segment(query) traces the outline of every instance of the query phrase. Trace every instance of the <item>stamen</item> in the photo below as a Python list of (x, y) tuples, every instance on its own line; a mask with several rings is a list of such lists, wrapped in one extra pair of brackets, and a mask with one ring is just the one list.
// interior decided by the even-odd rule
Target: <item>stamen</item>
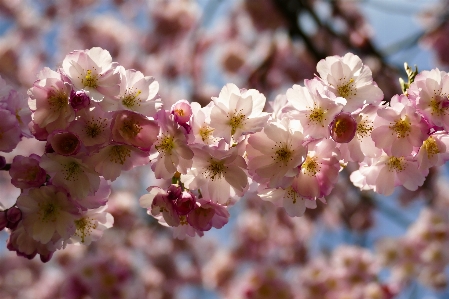
[(399, 157), (390, 157), (386, 164), (390, 172), (394, 171), (398, 172), (402, 172), (406, 168), (406, 164), (403, 157), (397, 158)]
[(306, 174), (310, 176), (317, 176), (315, 175), (319, 172), (320, 168), (319, 164), (317, 162), (317, 157), (313, 157), (307, 156), (306, 160), (304, 162), (301, 167), (301, 170), (302, 168), (304, 174)]
[(131, 150), (125, 146), (121, 145), (115, 145), (113, 146), (112, 146), (109, 152), (109, 156), (110, 162), (111, 162), (123, 165), (126, 162), (127, 158), (131, 157)]

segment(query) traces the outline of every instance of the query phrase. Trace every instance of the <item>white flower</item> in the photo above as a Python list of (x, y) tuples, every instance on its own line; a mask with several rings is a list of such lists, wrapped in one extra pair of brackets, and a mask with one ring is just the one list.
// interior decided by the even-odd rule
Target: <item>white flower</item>
[(318, 62), (317, 67), (317, 71), (323, 81), (335, 95), (345, 98), (347, 101), (343, 110), (345, 112), (352, 112), (366, 104), (379, 104), (383, 98), (383, 91), (373, 82), (371, 69), (363, 64), (361, 60), (358, 56), (348, 52), (344, 57), (336, 56), (331, 56)]
[(238, 142), (241, 136), (246, 134), (260, 131), (268, 120), (269, 114), (262, 112), (266, 99), (264, 95), (254, 89), (246, 90), (240, 90), (235, 84), (227, 84), (222, 89), (218, 98), (212, 97), (215, 105), (212, 109), (210, 119), (214, 130), (212, 135), (224, 138), (227, 143), (231, 145), (231, 141)]

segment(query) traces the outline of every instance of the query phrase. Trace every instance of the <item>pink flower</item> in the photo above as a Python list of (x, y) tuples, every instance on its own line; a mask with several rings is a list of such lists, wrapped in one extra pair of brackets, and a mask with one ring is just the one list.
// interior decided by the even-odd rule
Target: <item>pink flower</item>
[(184, 128), (178, 128), (178, 125), (173, 121), (169, 112), (161, 109), (156, 115), (156, 119), (160, 127), (160, 133), (150, 152), (150, 158), (153, 162), (151, 167), (155, 174), (156, 178), (170, 179), (177, 171), (185, 175), (187, 171), (192, 165), (193, 153), (187, 143)]
[(412, 153), (413, 147), (419, 147), (426, 138), (428, 129), (427, 125), (421, 121), (421, 117), (416, 112), (414, 108), (408, 104), (408, 100), (406, 96), (402, 95), (395, 95), (390, 102), (390, 107), (379, 108), (377, 112), (378, 116), (374, 121), (374, 129), (371, 134), (371, 135), (376, 147), (383, 149), (387, 154), (398, 157), (403, 156), (407, 156)]
[(143, 150), (149, 150), (156, 141), (159, 131), (159, 127), (157, 122), (149, 119), (142, 115), (131, 111), (121, 110), (115, 114), (112, 126), (112, 136), (114, 141), (135, 146)]
[(11, 90), (5, 97), (0, 96), (0, 107), (7, 110), (11, 112), (11, 114), (15, 116), (19, 124), (20, 129), (22, 130), (22, 134), (27, 137), (32, 137), (29, 130), (28, 125), (31, 120), (31, 111), (28, 106), (28, 98), (15, 90)]
[(122, 171), (130, 170), (134, 167), (147, 164), (150, 160), (147, 152), (144, 152), (134, 147), (124, 144), (112, 144), (102, 148), (96, 153), (92, 154), (86, 161), (86, 164), (90, 165), (92, 168), (106, 179), (113, 181), (117, 179)]
[(192, 116), (191, 125), (192, 130), (191, 132), (193, 135), (192, 141), (193, 143), (209, 145), (216, 145), (221, 138), (214, 138), (213, 133), (215, 129), (211, 127), (210, 116), (211, 111), (214, 104), (211, 102), (205, 107), (201, 108), (200, 104), (193, 102), (191, 105), (193, 117)]
[(11, 183), (18, 188), (25, 189), (29, 188), (38, 187), (45, 183), (46, 179), (46, 171), (39, 166), (40, 156), (33, 154), (29, 157), (25, 157), (20, 155), (15, 156), (12, 162), (9, 172), (11, 176)]
[(104, 230), (113, 227), (114, 219), (111, 214), (106, 212), (107, 205), (94, 210), (90, 210), (82, 214), (74, 221), (76, 229), (75, 233), (68, 241), (69, 244), (77, 244), (81, 243), (87, 246), (93, 241), (98, 241), (102, 237)]
[(383, 195), (392, 195), (395, 186), (402, 186), (409, 190), (414, 191), (424, 183), (425, 177), (428, 172), (428, 168), (422, 171), (418, 169), (418, 162), (410, 156), (402, 157), (391, 156), (384, 153), (379, 157), (375, 159), (374, 157), (371, 165), (362, 164), (359, 170), (352, 173), (350, 178), (354, 185), (361, 187), (365, 190), (372, 189), (376, 192)]
[(12, 231), (10, 236), (7, 242), (7, 246), (8, 250), (16, 252), (18, 256), (22, 256), (27, 258), (32, 259), (39, 253), (41, 261), (45, 263), (50, 260), (55, 250), (50, 250), (47, 245), (37, 241), (30, 236), (25, 230), (23, 223), (20, 223), (18, 227)]
[(185, 100), (180, 100), (173, 104), (170, 111), (174, 115), (174, 119), (177, 123), (181, 125), (185, 124), (190, 121), (190, 119), (192, 115), (192, 109), (189, 102)]
[(81, 143), (77, 135), (73, 134), (75, 133), (60, 131), (55, 131), (49, 135), (47, 140), (51, 147), (56, 153), (60, 155), (67, 156), (75, 155), (79, 152), (81, 147)]
[(218, 97), (213, 97), (214, 105), (211, 112), (210, 118), (214, 128), (213, 135), (224, 138), (227, 143), (231, 145), (231, 141), (238, 142), (241, 136), (250, 133), (254, 133), (260, 131), (270, 116), (266, 113), (262, 112), (266, 100), (265, 96), (254, 89), (246, 90), (240, 90), (235, 84), (227, 84), (222, 89)]
[(306, 209), (315, 209), (317, 206), (315, 199), (311, 199), (305, 198), (295, 191), (292, 187), (289, 187), (285, 189), (280, 188), (278, 189), (263, 189), (259, 195), (262, 199), (273, 203), (277, 207), (283, 207), (289, 216), (294, 217), (299, 217), (303, 215)]
[(42, 156), (40, 163), (40, 166), (48, 172), (52, 177), (51, 182), (56, 186), (60, 186), (66, 189), (73, 198), (83, 198), (94, 193), (99, 189), (100, 179), (98, 174), (80, 159), (69, 156), (63, 156), (53, 153)]
[(304, 139), (303, 135), (300, 131), (292, 129), (300, 127), (293, 121), (289, 122), (286, 118), (282, 121), (272, 122), (265, 126), (262, 132), (255, 133), (249, 137), (246, 149), (248, 157), (248, 171), (257, 182), (262, 183), (267, 183), (270, 188), (276, 187), (280, 187), (283, 177), (294, 177), (298, 172), (297, 167), (304, 161), (307, 151), (303, 145)]
[(159, 89), (159, 83), (152, 77), (143, 75), (140, 71), (132, 70), (126, 70), (119, 65), (118, 70), (121, 74), (122, 78), (120, 84), (120, 91), (116, 98), (107, 98), (100, 104), (106, 111), (129, 110), (148, 116), (152, 117), (161, 106), (158, 93)]
[(246, 169), (246, 162), (240, 155), (235, 147), (229, 150), (223, 150), (218, 148), (205, 146), (201, 148), (193, 148), (194, 155), (192, 168), (187, 174), (182, 176), (181, 179), (187, 188), (194, 190), (200, 189), (204, 197), (220, 204), (226, 204), (234, 195), (242, 196), (248, 187), (248, 177), (244, 170)]
[(74, 221), (78, 215), (78, 210), (71, 200), (68, 198), (66, 193), (58, 189), (54, 186), (43, 186), (39, 188), (30, 189), (27, 194), (22, 193), (17, 200), (17, 205), (22, 212), (23, 218), (22, 222), (27, 233), (35, 240), (44, 244), (48, 243), (53, 238), (58, 236), (64, 240), (70, 238), (75, 232), (75, 228)]
[(223, 227), (228, 221), (230, 215), (226, 208), (216, 203), (202, 199), (198, 200), (199, 205), (192, 210), (187, 216), (187, 220), (190, 225), (196, 229), (200, 231), (207, 231), (214, 227), (218, 229)]
[(19, 124), (16, 117), (7, 110), (0, 109), (0, 151), (7, 152), (11, 152), (17, 145), (21, 139), (22, 133)]
[(442, 165), (449, 160), (449, 155), (448, 151), (449, 147), (449, 135), (445, 132), (438, 132), (429, 136), (422, 144), (418, 152), (415, 157), (418, 162), (419, 168), (421, 170), (425, 170), (435, 166), (438, 167)]
[(352, 114), (357, 123), (357, 126), (354, 138), (348, 143), (340, 143), (339, 147), (342, 159), (346, 161), (362, 162), (367, 157), (376, 157), (381, 155), (382, 150), (376, 147), (371, 137), (371, 134), (374, 129), (374, 120), (377, 116), (378, 107), (371, 105), (366, 105), (361, 111)]
[(330, 125), (330, 133), (333, 140), (338, 143), (349, 143), (355, 136), (357, 129), (357, 123), (350, 113), (338, 113)]
[(339, 152), (335, 144), (332, 140), (327, 139), (309, 144), (309, 150), (306, 158), (300, 167), (300, 172), (295, 178), (292, 184), (293, 189), (300, 195), (306, 198), (311, 199), (321, 198), (330, 194), (330, 193), (337, 181), (340, 169), (339, 156)]
[(161, 214), (166, 224), (170, 226), (177, 227), (180, 223), (180, 219), (175, 207), (175, 201), (181, 194), (180, 188), (172, 185), (173, 186), (169, 188), (168, 192), (156, 186), (147, 188), (147, 190), (149, 193), (142, 196), (139, 200), (140, 206), (149, 210), (147, 213), (153, 216), (157, 216)]
[(308, 135), (312, 138), (316, 139), (329, 137), (329, 126), (335, 117), (341, 110), (343, 106), (344, 100), (343, 98), (338, 98), (332, 93), (327, 90), (317, 78), (312, 80), (305, 80), (306, 87), (295, 85), (287, 91), (286, 95), (289, 102), (296, 110), (291, 112), (292, 117), (299, 120), (303, 128), (303, 134)]
[(317, 66), (317, 70), (322, 80), (329, 88), (329, 90), (339, 97), (346, 98), (343, 110), (345, 112), (352, 112), (366, 104), (372, 104), (377, 105), (383, 100), (383, 91), (373, 82), (371, 69), (363, 64), (361, 60), (358, 56), (348, 52), (344, 57), (335, 56), (331, 56), (318, 62)]
[(449, 108), (449, 102), (448, 98), (449, 94), (449, 74), (438, 69), (434, 69), (430, 71), (424, 71), (417, 75), (407, 91), (411, 100), (414, 102), (417, 111), (424, 116), (429, 123), (433, 126), (442, 127), (447, 131), (449, 128), (449, 114), (447, 109)]
[(85, 146), (90, 146), (101, 145), (106, 143), (110, 141), (111, 135), (111, 115), (102, 111), (99, 107), (89, 110), (84, 110), (79, 113), (79, 117), (73, 122), (69, 128), (70, 131), (74, 132)]
[(62, 63), (62, 68), (64, 72), (72, 82), (76, 89), (88, 91), (90, 96), (94, 101), (98, 102), (102, 100), (104, 96), (109, 97), (113, 97), (118, 95), (120, 91), (120, 87), (119, 85), (121, 78), (119, 73), (116, 69), (116, 63), (112, 63), (112, 58), (108, 51), (95, 46), (89, 50), (79, 50), (69, 53), (64, 59)]
[(72, 90), (70, 94), (70, 98), (69, 100), (70, 104), (76, 112), (77, 111), (86, 108), (90, 107), (90, 98), (87, 91), (82, 90), (78, 91)]
[(72, 88), (71, 84), (59, 73), (45, 67), (38, 75), (38, 79), (28, 91), (28, 95), (30, 96), (29, 105), (32, 111), (34, 111), (33, 118), (34, 122), (41, 128), (45, 128), (49, 132), (58, 129), (65, 129), (75, 117), (75, 113), (73, 108), (69, 102), (69, 98)]

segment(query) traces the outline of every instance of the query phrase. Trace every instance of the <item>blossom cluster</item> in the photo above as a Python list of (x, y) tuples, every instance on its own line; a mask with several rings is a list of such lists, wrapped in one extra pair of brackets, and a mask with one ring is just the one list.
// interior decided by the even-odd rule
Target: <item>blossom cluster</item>
[[(349, 163), (358, 163), (360, 168), (351, 174), (351, 181), (363, 190), (371, 189), (383, 195), (390, 195), (398, 185), (413, 191), (423, 184), (430, 167), (442, 165), (448, 158), (447, 152), (449, 121), (447, 115), (449, 88), (449, 75), (437, 69), (420, 73), (404, 94), (383, 102), (384, 94), (373, 80), (371, 71), (356, 55), (349, 53), (342, 57), (332, 56), (318, 62), (316, 78), (304, 81), (304, 86), (296, 85), (267, 105), (266, 97), (256, 89), (240, 89), (234, 84), (228, 84), (203, 108), (199, 103), (180, 100), (170, 107), (164, 106), (158, 94), (160, 84), (153, 78), (135, 70), (127, 70), (113, 61), (108, 51), (96, 47), (88, 50), (73, 51), (65, 57), (60, 68), (55, 71), (45, 67), (38, 75), (38, 79), (28, 91), (29, 105), (33, 113), (29, 126), (31, 134), (37, 139), (46, 142), (44, 155), (16, 156), (10, 166), (11, 183), (22, 190), (15, 207), (3, 213), (11, 232), (7, 248), (32, 259), (38, 252), (46, 262), (54, 251), (74, 242), (88, 244), (101, 236), (103, 230), (112, 226), (113, 219), (106, 209), (110, 188), (107, 182), (116, 180), (124, 170), (150, 163), (154, 176), (163, 182), (149, 187), (148, 192), (140, 198), (140, 205), (162, 224), (174, 228), (175, 237), (202, 235), (213, 227), (220, 228), (229, 221), (228, 207), (249, 193), (285, 209), (290, 216), (302, 216), (307, 208), (313, 209), (330, 194), (338, 180), (338, 174)], [(18, 102), (6, 101), (5, 120), (14, 118), (23, 123), (27, 114), (16, 108)], [(5, 151), (11, 150), (18, 142), (6, 141)], [(13, 125), (19, 137), (27, 133), (18, 125)]]
[(390, 267), (395, 284), (403, 285), (415, 278), (423, 284), (435, 289), (444, 289), (448, 284), (448, 278), (445, 270), (449, 262), (449, 255), (446, 248), (449, 244), (449, 220), (446, 214), (434, 209), (427, 208), (422, 210), (417, 220), (408, 230), (405, 236), (394, 240), (389, 238), (383, 239), (378, 243), (377, 253), (379, 261), (382, 266)]

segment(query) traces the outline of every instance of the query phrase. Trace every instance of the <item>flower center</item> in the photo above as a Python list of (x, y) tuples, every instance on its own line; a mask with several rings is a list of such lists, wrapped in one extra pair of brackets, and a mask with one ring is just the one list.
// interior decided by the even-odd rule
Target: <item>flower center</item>
[(166, 135), (162, 135), (159, 142), (155, 147), (158, 152), (162, 154), (169, 155), (170, 155), (174, 147), (174, 137), (169, 135), (165, 136)]
[(202, 141), (206, 143), (206, 140), (209, 140), (214, 130), (214, 129), (209, 126), (206, 124), (204, 124), (199, 130), (199, 134), (202, 140)]
[(86, 122), (86, 127), (85, 125), (84, 131), (87, 136), (91, 138), (94, 138), (101, 134), (107, 126), (107, 120), (108, 119), (100, 117), (96, 119), (92, 119)]
[(353, 86), (354, 80), (352, 77), (347, 83), (343, 85), (339, 85), (337, 88), (338, 92), (340, 96), (346, 98), (349, 96), (354, 96), (356, 95), (356, 91), (354, 87)]
[(142, 129), (142, 127), (136, 122), (131, 119), (128, 119), (124, 121), (122, 126), (121, 128), (121, 132), (125, 135), (132, 138), (135, 138)]
[(301, 166), (302, 172), (310, 176), (317, 176), (315, 175), (319, 172), (320, 168), (319, 164), (317, 162), (317, 157), (313, 157), (307, 156), (306, 160), (304, 162)]
[(406, 119), (401, 119), (396, 121), (394, 124), (395, 125), (390, 125), (389, 128), (394, 131), (397, 135), (398, 138), (403, 138), (409, 136), (409, 135), (411, 131), (411, 124), (407, 117), (404, 118)]
[(139, 96), (141, 93), (141, 91), (139, 90), (135, 93), (128, 92), (128, 89), (125, 93), (125, 95), (122, 99), (122, 104), (129, 109), (130, 109), (137, 105), (138, 106), (140, 106), (141, 101), (139, 97)]
[(127, 158), (131, 157), (131, 150), (125, 146), (119, 145), (114, 145), (116, 146), (112, 146), (109, 152), (109, 156), (110, 162), (111, 162), (123, 165), (127, 159)]
[(406, 168), (406, 164), (403, 157), (397, 158), (399, 157), (390, 157), (387, 162), (386, 164), (388, 168), (388, 169), (391, 173), (392, 171), (401, 172)]
[(293, 202), (293, 204), (297, 204), (296, 203), (298, 199), (299, 195), (292, 187), (290, 187), (285, 191), (287, 191), (285, 196)]
[(285, 164), (286, 164), (293, 159), (291, 159), (292, 155), (292, 151), (286, 146), (288, 145), (284, 145), (283, 147), (279, 149), (275, 152), (276, 156), (276, 158), (275, 158), (277, 162), (282, 162)]
[(326, 120), (325, 116), (325, 112), (322, 108), (318, 107), (314, 107), (313, 111), (312, 109), (309, 115), (309, 121), (313, 123), (320, 124), (322, 124), (323, 120)]
[(54, 111), (52, 112), (57, 112), (61, 111), (64, 107), (68, 105), (68, 97), (66, 93), (60, 90), (54, 91), (53, 90), (49, 92), (48, 98), (48, 102), (50, 106), (50, 110)]
[(371, 133), (374, 128), (372, 122), (371, 122), (366, 119), (363, 119), (358, 123), (356, 132), (357, 134), (358, 139), (361, 139), (370, 136)]
[(93, 74), (92, 71), (93, 70), (88, 69), (85, 76), (82, 80), (81, 78), (81, 82), (84, 86), (85, 87), (97, 88), (98, 87), (97, 80), (98, 82), (98, 78), (97, 75)]
[(42, 222), (55, 222), (59, 213), (60, 208), (59, 207), (59, 206), (52, 202), (48, 202), (46, 203), (39, 203), (38, 205), (40, 209), (39, 212), (40, 217)]
[(443, 97), (439, 95), (438, 95), (430, 101), (431, 115), (441, 116), (446, 114), (446, 111), (448, 107), (447, 105), (443, 105), (445, 104), (443, 103), (449, 99), (447, 97)]
[(74, 181), (78, 180), (78, 175), (82, 172), (82, 168), (81, 167), (77, 162), (73, 161), (68, 163), (63, 167), (62, 172), (65, 180), (70, 181)]
[(231, 135), (234, 135), (238, 129), (243, 127), (247, 118), (246, 115), (245, 115), (240, 112), (235, 112), (231, 117), (228, 123), (231, 127)]
[(213, 181), (216, 179), (220, 179), (226, 171), (227, 167), (224, 165), (224, 161), (216, 161), (211, 159), (210, 163), (207, 167), (203, 173), (204, 176), (209, 179)]
[(86, 236), (90, 236), (92, 232), (97, 226), (97, 224), (92, 221), (93, 220), (87, 217), (83, 217), (83, 218), (76, 220), (75, 221), (76, 230), (75, 235), (76, 235), (81, 238), (81, 242), (84, 243), (85, 241)]
[(426, 150), (428, 158), (430, 159), (431, 158), (435, 155), (439, 153), (440, 153), (438, 146), (435, 140), (432, 136), (428, 136), (430, 137), (426, 140), (424, 142), (422, 147)]

